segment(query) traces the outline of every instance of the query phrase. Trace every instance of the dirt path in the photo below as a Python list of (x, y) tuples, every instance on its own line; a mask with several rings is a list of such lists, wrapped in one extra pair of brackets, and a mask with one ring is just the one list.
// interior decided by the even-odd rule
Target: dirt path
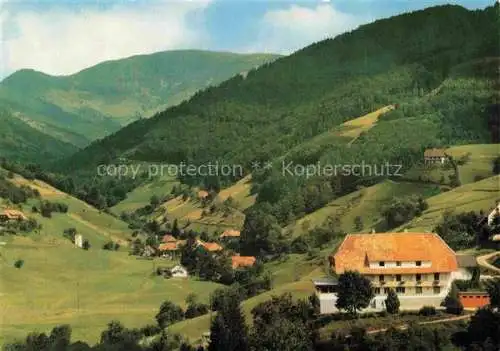
[(477, 261), (480, 266), (498, 274), (500, 274), (500, 269), (494, 266), (488, 262), (488, 261), (494, 257), (499, 256), (500, 256), (500, 251), (497, 251), (492, 253), (480, 256), (477, 257)]
[(122, 246), (128, 246), (129, 244), (127, 241), (120, 238), (104, 230), (85, 220), (76, 214), (74, 213), (69, 213), (69, 216), (75, 220), (88, 227), (111, 239), (112, 239), (118, 243)]
[[(451, 317), (442, 319), (423, 322), (418, 323), (418, 325), (425, 325), (442, 323), (453, 322), (463, 320), (469, 320), (472, 314), (467, 314), (459, 316), (455, 317)], [(381, 328), (383, 329), (379, 329), (367, 331), (367, 334), (374, 334), (386, 332), (390, 328)], [(405, 325), (396, 326), (395, 328), (400, 330), (404, 330), (408, 328), (408, 324), (403, 324)]]

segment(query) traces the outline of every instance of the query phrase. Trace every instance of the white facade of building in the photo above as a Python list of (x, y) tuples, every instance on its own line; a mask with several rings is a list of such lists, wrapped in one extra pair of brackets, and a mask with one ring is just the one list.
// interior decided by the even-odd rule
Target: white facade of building
[(74, 242), (76, 247), (81, 248), (83, 248), (83, 236), (80, 234), (76, 234), (75, 237), (75, 242)]
[(496, 207), (492, 210), (488, 216), (488, 220), (487, 221), (488, 225), (490, 225), (492, 224), (495, 217), (500, 214), (500, 203), (498, 203), (497, 207)]
[[(369, 307), (361, 312), (368, 312), (381, 311), (385, 310), (385, 302), (388, 291), (392, 288), (398, 296), (401, 310), (417, 310), (424, 306), (430, 306), (439, 307), (451, 288), (451, 285), (454, 279), (463, 279), (461, 274), (457, 272), (459, 276), (454, 276), (454, 273), (450, 274), (440, 273), (437, 281), (434, 274), (423, 274), (419, 275), (420, 280), (417, 281), (417, 275), (384, 275), (384, 281), (380, 281), (380, 276), (365, 275), (371, 281), (374, 288), (375, 296), (370, 303)], [(325, 314), (336, 313), (340, 311), (334, 306), (337, 300), (337, 295), (335, 285), (333, 282), (328, 288), (326, 283), (321, 285), (315, 280), (316, 292), (320, 302), (320, 313)]]
[[(475, 265), (475, 259), (470, 260), (459, 259), (463, 265), (459, 266), (459, 261), (456, 255), (438, 235), (430, 233), (383, 233), (379, 234), (351, 234), (346, 237), (336, 253), (330, 260), (332, 268), (337, 275), (350, 270), (358, 271), (371, 282), (374, 294), (369, 306), (361, 312), (385, 311), (385, 301), (390, 290), (394, 290), (398, 296), (401, 310), (417, 310), (425, 306), (439, 307), (451, 289), (454, 279), (471, 279), (472, 275), (470, 268)], [(325, 278), (313, 280), (320, 303), (320, 313), (329, 314), (339, 312), (335, 305), (337, 300), (337, 278)]]
[(180, 265), (177, 265), (171, 269), (172, 277), (185, 278), (189, 277), (188, 276), (188, 272), (186, 268)]

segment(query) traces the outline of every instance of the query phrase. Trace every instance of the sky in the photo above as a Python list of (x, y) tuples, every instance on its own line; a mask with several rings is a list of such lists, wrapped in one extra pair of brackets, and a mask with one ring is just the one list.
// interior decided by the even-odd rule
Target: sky
[(494, 0), (463, 0), (455, 1), (423, 0), (183, 0), (0, 0), (0, 79), (22, 68), (29, 68), (53, 75), (69, 75), (103, 61), (167, 50), (188, 49), (198, 49), (246, 53), (257, 52), (288, 54), (314, 42), (337, 35), (377, 19), (440, 4), (453, 3), (470, 9), (481, 8), (494, 4)]

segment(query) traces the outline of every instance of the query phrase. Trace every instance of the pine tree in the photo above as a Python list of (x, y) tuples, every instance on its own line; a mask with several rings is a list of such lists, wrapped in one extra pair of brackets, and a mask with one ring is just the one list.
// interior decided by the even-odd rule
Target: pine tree
[(244, 351), (248, 350), (248, 331), (243, 314), (240, 307), (240, 302), (236, 295), (228, 294), (224, 296), (217, 314), (212, 320), (210, 331), (210, 341), (208, 351)]
[(448, 294), (444, 300), (441, 305), (445, 307), (446, 308), (446, 312), (449, 313), (458, 315), (462, 314), (464, 308), (460, 300), (459, 299), (458, 293), (458, 289), (454, 283), (453, 283), (450, 290)]
[(386, 311), (390, 314), (397, 314), (399, 311), (400, 306), (400, 302), (398, 297), (396, 293), (393, 289), (390, 289), (387, 296), (386, 301), (385, 299)]
[(178, 225), (178, 220), (176, 219), (174, 219), (173, 225), (171, 233), (174, 237), (178, 238), (180, 234), (180, 231)]

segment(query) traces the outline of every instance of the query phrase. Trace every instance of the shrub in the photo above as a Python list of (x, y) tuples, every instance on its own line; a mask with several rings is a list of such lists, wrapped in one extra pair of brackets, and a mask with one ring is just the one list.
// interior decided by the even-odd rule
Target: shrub
[(23, 221), (19, 222), (19, 230), (21, 230), (23, 232), (30, 232), (38, 228), (42, 228), (41, 227), (35, 219), (31, 218), (26, 221)]
[(184, 313), (181, 308), (177, 305), (169, 301), (162, 302), (162, 304), (158, 313), (155, 317), (160, 328), (165, 328), (174, 323), (180, 321), (184, 318)]
[(396, 314), (399, 312), (400, 304), (399, 298), (393, 289), (390, 289), (386, 299), (385, 301), (386, 309), (387, 313), (392, 314)]
[(424, 316), (432, 316), (437, 314), (435, 307), (431, 306), (423, 306), (419, 311), (419, 315)]
[(309, 246), (305, 239), (301, 236), (293, 240), (291, 244), (291, 249), (293, 253), (303, 254), (309, 251)]
[(19, 269), (23, 267), (24, 263), (24, 260), (20, 259), (19, 259), (14, 263), (14, 267)]
[(74, 243), (75, 241), (75, 237), (77, 232), (75, 228), (68, 228), (64, 230), (63, 235), (64, 237), (68, 239)]
[(318, 248), (313, 248), (308, 251), (308, 253), (307, 258), (309, 259), (313, 259), (317, 257), (319, 255), (320, 251)]
[(205, 304), (198, 303), (194, 302), (196, 303), (189, 304), (185, 312), (185, 318), (188, 319), (197, 317), (208, 313), (209, 311), (209, 306)]
[(116, 251), (118, 250), (120, 246), (119, 244), (112, 241), (108, 241), (108, 242), (104, 244), (102, 248), (105, 250)]
[(82, 248), (85, 250), (87, 250), (91, 247), (90, 242), (86, 239), (84, 239), (82, 244)]
[(442, 304), (446, 309), (446, 312), (449, 313), (453, 314), (458, 315), (462, 314), (464, 308), (459, 298), (458, 294), (458, 290), (457, 286), (453, 283), (449, 292)]

